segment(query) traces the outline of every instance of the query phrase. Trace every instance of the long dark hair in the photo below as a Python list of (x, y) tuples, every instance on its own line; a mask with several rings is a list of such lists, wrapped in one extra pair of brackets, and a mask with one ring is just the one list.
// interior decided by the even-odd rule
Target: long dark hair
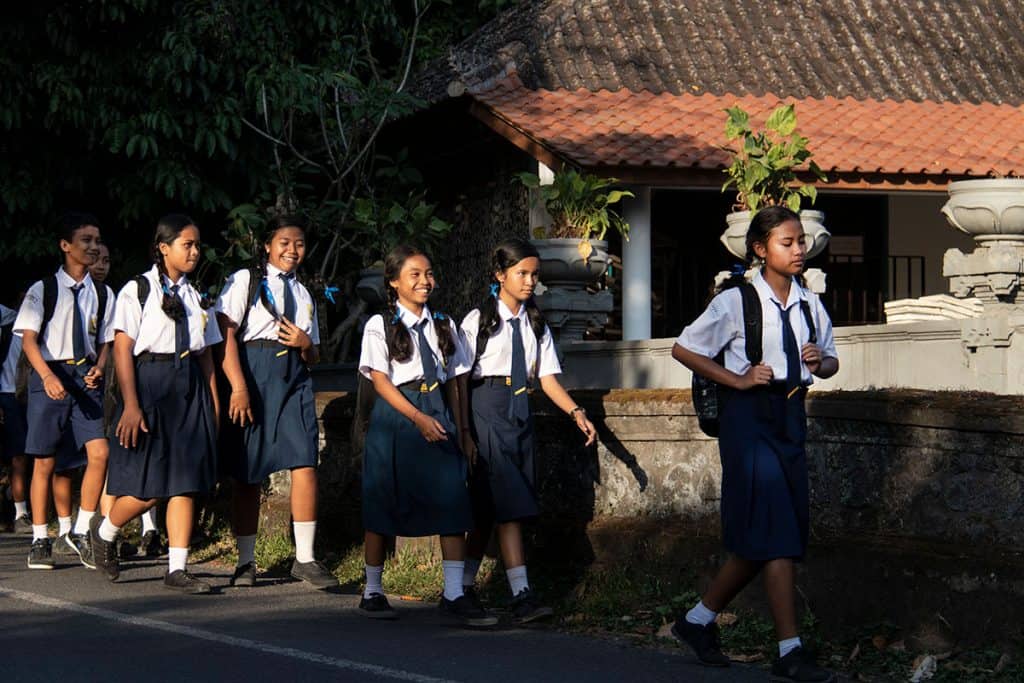
[[(431, 262), (430, 256), (423, 251), (411, 245), (399, 245), (390, 251), (385, 258), (384, 267), (386, 298), (385, 310), (382, 314), (389, 357), (392, 361), (405, 362), (412, 357), (412, 339), (409, 330), (401, 321), (397, 308), (398, 298), (396, 289), (390, 286), (390, 282), (398, 279), (406, 260), (415, 256), (422, 256)], [(456, 351), (452, 337), (451, 321), (449, 317), (435, 310), (433, 317), (433, 323), (445, 366)]]
[[(486, 349), (489, 340), (497, 331), (501, 322), (498, 312), (498, 299), (496, 286), (501, 287), (496, 277), (496, 273), (508, 270), (524, 259), (532, 257), (539, 258), (539, 252), (529, 241), (518, 238), (511, 238), (501, 242), (493, 249), (491, 257), (491, 267), (492, 281), (490, 285), (491, 290), (479, 306), (480, 316), (478, 326), (474, 364), (481, 358)], [(546, 320), (532, 296), (524, 303), (532, 330), (539, 344), (546, 330)]]
[[(186, 227), (195, 225), (194, 221), (188, 216), (183, 214), (169, 214), (162, 217), (158, 222), (151, 249), (151, 256), (161, 276), (160, 281), (162, 292), (162, 301), (161, 306), (166, 315), (176, 322), (184, 318), (185, 312), (181, 298), (173, 297), (163, 278), (168, 276), (164, 257), (159, 248), (160, 244), (172, 245)], [(140, 301), (140, 305), (144, 306), (145, 302)]]
[[(274, 306), (270, 303), (266, 287), (262, 286), (262, 282), (267, 278), (268, 253), (267, 248), (257, 249), (250, 277), (255, 278), (261, 283), (258, 287), (259, 300), (272, 317), (277, 318), (277, 313)], [(262, 239), (262, 245), (268, 248), (277, 231), (284, 228), (297, 228), (305, 234), (306, 230), (306, 223), (304, 219), (296, 215), (280, 214), (270, 218), (264, 228)], [(246, 306), (251, 306), (253, 302), (249, 301)], [(295, 272), (296, 278), (299, 272)]]
[[(745, 241), (746, 247), (745, 266), (737, 266), (733, 268), (729, 277), (717, 285), (712, 285), (711, 298), (721, 292), (738, 286), (746, 282), (745, 275), (748, 268), (757, 266), (759, 262), (754, 250), (754, 244), (759, 243), (766, 245), (772, 230), (787, 221), (801, 222), (799, 215), (787, 207), (779, 205), (775, 205), (762, 208), (753, 216), (747, 230)], [(799, 279), (802, 286), (807, 287), (802, 273)]]

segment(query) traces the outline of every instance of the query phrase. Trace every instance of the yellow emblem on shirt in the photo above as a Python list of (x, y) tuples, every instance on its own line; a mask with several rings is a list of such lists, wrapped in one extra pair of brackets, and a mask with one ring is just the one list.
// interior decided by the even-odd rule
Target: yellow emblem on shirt
[(313, 306), (310, 302), (310, 304), (307, 304), (307, 317), (308, 317), (310, 321), (312, 321), (313, 315)]
[(90, 318), (88, 329), (89, 327), (89, 334), (94, 335), (96, 334), (97, 326), (97, 320), (95, 315)]
[(202, 328), (204, 332), (205, 332), (208, 320), (208, 315), (205, 311), (201, 313), (202, 319)]

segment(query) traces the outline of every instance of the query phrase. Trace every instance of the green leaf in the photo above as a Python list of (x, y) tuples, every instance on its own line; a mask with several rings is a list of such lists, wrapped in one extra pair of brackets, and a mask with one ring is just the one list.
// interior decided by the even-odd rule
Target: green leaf
[(799, 212), (801, 203), (800, 195), (795, 193), (788, 196), (785, 203), (788, 208), (795, 212)]
[(767, 129), (776, 131), (782, 136), (788, 136), (792, 134), (796, 127), (796, 121), (795, 108), (793, 104), (778, 106), (767, 119), (766, 126)]

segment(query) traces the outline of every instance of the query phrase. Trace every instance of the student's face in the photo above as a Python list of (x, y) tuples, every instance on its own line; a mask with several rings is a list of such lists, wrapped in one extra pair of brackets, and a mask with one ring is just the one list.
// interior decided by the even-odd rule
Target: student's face
[(109, 273), (110, 265), (110, 257), (109, 250), (104, 244), (99, 244), (99, 254), (94, 264), (88, 268), (93, 281), (104, 283)]
[(99, 255), (100, 237), (100, 232), (98, 227), (90, 225), (84, 225), (74, 231), (71, 241), (61, 240), (60, 247), (67, 259), (77, 264), (88, 267), (94, 264)]
[(777, 226), (771, 230), (765, 243), (757, 243), (753, 244), (755, 252), (765, 263), (766, 268), (784, 276), (795, 276), (803, 272), (807, 250), (804, 230), (800, 222), (795, 220), (788, 220)]
[(436, 284), (430, 261), (422, 255), (415, 255), (406, 259), (397, 279), (390, 281), (390, 286), (396, 290), (399, 302), (405, 305), (421, 306), (426, 304)]
[(265, 247), (269, 263), (283, 272), (289, 273), (295, 270), (304, 260), (306, 250), (303, 230), (296, 227), (286, 227), (276, 230)]
[(519, 302), (526, 302), (533, 294), (539, 278), (540, 260), (536, 257), (527, 257), (504, 271), (495, 274), (500, 283), (503, 293)]
[(173, 269), (181, 273), (191, 273), (198, 264), (200, 253), (200, 234), (198, 228), (192, 224), (183, 229), (171, 244), (160, 243), (159, 248), (164, 258), (165, 265), (169, 270)]

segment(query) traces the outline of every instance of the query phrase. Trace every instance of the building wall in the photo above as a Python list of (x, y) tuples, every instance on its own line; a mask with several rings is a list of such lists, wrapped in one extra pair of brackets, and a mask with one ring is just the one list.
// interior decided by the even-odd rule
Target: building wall
[[(889, 256), (924, 256), (925, 287), (921, 295), (948, 294), (948, 279), (942, 276), (942, 261), (945, 251), (950, 248), (959, 248), (968, 253), (973, 247), (973, 240), (948, 224), (940, 211), (948, 197), (945, 193), (922, 195), (895, 193), (889, 195), (888, 208)], [(907, 263), (896, 260), (896, 292), (903, 292), (907, 275), (904, 269)], [(890, 292), (889, 299), (897, 298), (901, 295)], [(916, 269), (911, 276), (916, 278)]]

